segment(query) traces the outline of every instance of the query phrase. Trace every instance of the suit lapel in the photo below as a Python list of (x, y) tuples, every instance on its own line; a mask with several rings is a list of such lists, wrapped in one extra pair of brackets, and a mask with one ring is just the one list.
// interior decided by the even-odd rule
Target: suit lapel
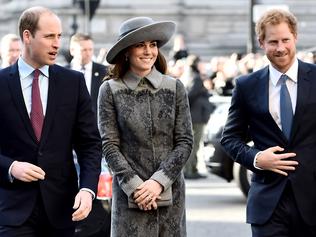
[(16, 63), (11, 67), (11, 71), (9, 75), (8, 82), (10, 91), (12, 96), (12, 100), (13, 100), (16, 106), (18, 112), (21, 117), (23, 122), (24, 122), (26, 129), (29, 134), (33, 139), (36, 143), (36, 138), (33, 130), (29, 116), (26, 108), (24, 99), (21, 86), (20, 78), (18, 70), (18, 64)]
[(265, 119), (266, 123), (268, 123), (271, 125), (271, 129), (272, 129), (277, 132), (278, 136), (282, 137), (283, 140), (286, 141), (286, 138), (281, 130), (273, 118), (269, 110), (269, 68), (268, 66), (263, 69), (263, 70), (261, 74), (257, 78), (255, 94), (258, 98), (258, 104), (256, 105), (262, 112), (262, 114), (267, 115), (264, 119)]
[(95, 63), (92, 63), (92, 67), (91, 84), (91, 96), (93, 101), (96, 101), (97, 99), (98, 92), (99, 88), (99, 76), (100, 76)]
[(254, 84), (257, 86), (255, 96), (258, 97), (258, 106), (260, 109), (265, 114), (269, 114), (270, 116), (269, 109), (269, 72), (268, 67), (266, 67), (258, 78), (257, 77), (257, 82)]
[(41, 141), (40, 142), (41, 144), (45, 143), (46, 139), (47, 139), (49, 130), (52, 124), (52, 123), (56, 109), (56, 88), (58, 80), (58, 74), (56, 71), (54, 66), (50, 66), (49, 69), (49, 83), (48, 92), (47, 105), (44, 122), (42, 133)]
[(294, 116), (293, 121), (291, 136), (291, 140), (293, 140), (296, 134), (299, 130), (300, 124), (299, 120), (302, 116), (304, 113), (306, 106), (306, 102), (311, 92), (310, 87), (311, 89), (310, 82), (311, 82), (308, 76), (308, 72), (310, 71), (309, 67), (306, 65), (309, 65), (304, 63), (300, 61), (299, 62), (298, 73), (297, 98), (296, 107)]

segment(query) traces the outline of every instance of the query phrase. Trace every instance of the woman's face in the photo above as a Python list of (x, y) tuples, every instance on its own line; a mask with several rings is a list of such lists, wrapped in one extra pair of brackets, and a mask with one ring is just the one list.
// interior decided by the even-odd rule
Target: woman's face
[(158, 51), (157, 42), (155, 41), (144, 41), (130, 46), (126, 54), (127, 59), (128, 58), (130, 65), (130, 69), (136, 74), (141, 77), (143, 77), (149, 74), (156, 60), (158, 55)]

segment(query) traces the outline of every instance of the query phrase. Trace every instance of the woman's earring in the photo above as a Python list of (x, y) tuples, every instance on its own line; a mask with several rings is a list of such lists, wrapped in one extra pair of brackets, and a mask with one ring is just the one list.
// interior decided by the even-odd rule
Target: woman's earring
[(129, 56), (125, 55), (125, 61), (128, 61), (128, 57)]

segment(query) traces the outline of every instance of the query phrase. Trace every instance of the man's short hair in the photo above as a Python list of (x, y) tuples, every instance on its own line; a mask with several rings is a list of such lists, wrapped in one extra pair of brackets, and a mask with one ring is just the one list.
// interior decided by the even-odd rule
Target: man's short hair
[(20, 41), (19, 35), (18, 37), (16, 34), (9, 33), (9, 34), (4, 35), (1, 40), (1, 52), (2, 52), (8, 48), (10, 43), (12, 42), (19, 41)]
[(294, 36), (297, 36), (297, 20), (295, 16), (290, 12), (286, 10), (278, 9), (271, 9), (266, 12), (261, 16), (256, 25), (256, 32), (258, 39), (262, 41), (263, 40), (265, 39), (265, 30), (267, 25), (277, 25), (284, 22), (287, 24), (291, 32)]

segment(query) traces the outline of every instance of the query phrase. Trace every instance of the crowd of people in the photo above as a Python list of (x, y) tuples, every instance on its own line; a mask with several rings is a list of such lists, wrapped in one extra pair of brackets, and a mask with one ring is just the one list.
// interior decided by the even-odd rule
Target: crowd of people
[[(19, 35), (7, 34), (1, 39), (0, 107), (0, 236), (5, 237), (58, 237), (109, 236), (116, 237), (133, 236), (186, 237), (185, 192), (185, 179), (200, 179), (206, 177), (198, 171), (198, 152), (205, 126), (215, 107), (208, 98), (215, 93), (225, 96), (232, 96), (232, 103), (221, 143), (235, 161), (253, 171), (253, 180), (248, 197), (247, 221), (251, 224), (253, 237), (284, 236), (290, 237), (316, 236), (316, 225), (314, 215), (316, 192), (305, 187), (315, 185), (315, 140), (314, 103), (316, 99), (312, 91), (316, 86), (312, 79), (316, 71), (314, 54), (309, 52), (296, 52), (297, 32), (297, 21), (294, 15), (288, 11), (272, 9), (263, 14), (255, 28), (263, 53), (241, 55), (235, 52), (228, 56), (213, 57), (210, 61), (203, 61), (199, 55), (191, 54), (185, 43), (183, 35), (175, 35), (176, 23), (169, 21), (156, 21), (149, 17), (133, 17), (123, 22), (118, 30), (118, 39), (109, 50), (102, 49), (98, 57), (94, 57), (94, 42), (90, 35), (76, 33), (70, 38), (68, 65), (57, 65), (57, 58), (61, 45), (62, 25), (59, 17), (52, 10), (42, 7), (31, 7), (21, 14), (18, 25)], [(104, 158), (113, 175), (113, 192), (111, 213), (105, 212), (101, 201), (96, 198), (102, 160)], [(160, 48), (174, 37), (174, 46), (168, 55), (164, 56)], [(245, 138), (250, 136), (255, 146), (248, 146)]]

